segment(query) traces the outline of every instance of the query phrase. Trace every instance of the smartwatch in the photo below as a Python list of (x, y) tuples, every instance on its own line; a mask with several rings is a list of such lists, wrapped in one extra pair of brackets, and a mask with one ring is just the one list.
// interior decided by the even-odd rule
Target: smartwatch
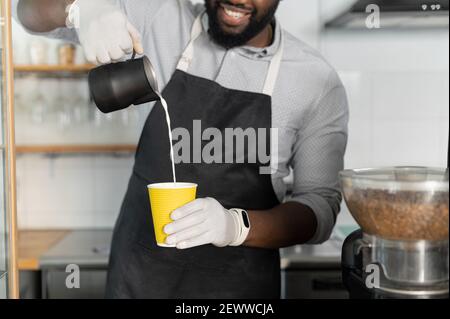
[(250, 224), (250, 220), (248, 214), (246, 210), (235, 208), (231, 208), (230, 212), (235, 215), (235, 221), (237, 222), (238, 230), (238, 234), (235, 240), (229, 245), (232, 246), (240, 246), (244, 243), (248, 236), (250, 229), (251, 225)]

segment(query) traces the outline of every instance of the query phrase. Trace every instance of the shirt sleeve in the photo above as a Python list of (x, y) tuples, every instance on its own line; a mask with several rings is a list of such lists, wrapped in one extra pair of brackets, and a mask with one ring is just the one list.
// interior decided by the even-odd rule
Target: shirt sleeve
[(142, 37), (145, 54), (149, 57), (157, 74), (158, 83), (162, 89), (167, 84), (175, 70), (178, 61), (182, 53), (190, 39), (190, 33), (193, 21), (202, 9), (202, 5), (194, 5), (190, 0), (120, 0), (122, 9), (126, 14), (128, 18), (140, 33)]
[(176, 2), (176, 0), (115, 0), (126, 14), (128, 18), (138, 30), (142, 33), (145, 28), (153, 24), (154, 21), (164, 6), (172, 4)]
[(294, 147), (292, 162), (294, 177), (293, 193), (291, 200), (301, 203), (311, 208), (316, 215), (318, 226), (315, 234), (308, 244), (319, 244), (328, 240), (334, 227), (342, 199), (339, 185), (338, 174), (344, 167), (344, 156), (347, 144), (348, 128), (348, 104), (345, 90), (337, 74), (333, 71), (329, 77), (322, 95), (318, 100), (307, 116), (306, 125), (299, 130)]
[[(176, 2), (176, 0), (111, 0), (118, 5), (137, 29), (142, 32), (142, 31), (146, 25), (151, 25), (158, 13), (159, 9), (169, 2)], [(44, 32), (40, 33), (27, 30), (28, 33), (32, 34), (45, 36), (51, 38), (65, 40), (70, 42), (79, 43), (79, 40), (76, 31), (77, 30), (65, 28), (58, 28), (50, 32)], [(14, 18), (20, 23), (18, 18), (17, 9), (19, 0), (12, 0), (12, 13)]]
[(19, 0), (11, 0), (12, 2), (12, 15), (15, 20), (24, 27), (25, 30), (29, 33), (35, 35), (45, 36), (46, 37), (55, 39), (59, 39), (78, 44), (79, 40), (76, 32), (74, 29), (62, 28), (58, 28), (52, 31), (48, 32), (34, 32), (25, 28), (20, 22), (17, 11), (18, 5)]

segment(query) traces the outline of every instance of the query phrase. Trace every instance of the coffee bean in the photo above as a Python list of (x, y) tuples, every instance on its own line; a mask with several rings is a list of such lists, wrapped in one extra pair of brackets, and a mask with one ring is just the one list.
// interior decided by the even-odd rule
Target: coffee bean
[(367, 234), (374, 235), (387, 239), (400, 240), (448, 240), (449, 232), (449, 197), (448, 192), (437, 192), (431, 193), (427, 192), (407, 191), (390, 192), (386, 190), (362, 189), (354, 189), (348, 192), (346, 199), (347, 205), (358, 223)]

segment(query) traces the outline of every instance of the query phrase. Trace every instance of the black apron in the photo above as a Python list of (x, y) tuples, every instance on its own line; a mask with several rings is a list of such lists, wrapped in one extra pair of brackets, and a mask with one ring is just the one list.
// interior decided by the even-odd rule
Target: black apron
[[(163, 248), (156, 245), (147, 188), (148, 184), (172, 181), (172, 176), (167, 124), (162, 106), (159, 101), (151, 111), (142, 133), (136, 154), (135, 165), (114, 231), (111, 252), (106, 297), (111, 298), (256, 298), (280, 298), (280, 258), (278, 249), (260, 249), (241, 246), (219, 248), (212, 245), (206, 245), (185, 250), (173, 248)], [(266, 153), (270, 154), (271, 104), (271, 92), (278, 74), (282, 51), (282, 46), (271, 63), (263, 94), (227, 89), (213, 81), (191, 75), (186, 72), (193, 57), (193, 43), (202, 31), (202, 23), (200, 15), (194, 23), (191, 40), (173, 76), (162, 94), (167, 100), (173, 128), (185, 128), (193, 135), (193, 120), (201, 120), (202, 129), (217, 128), (224, 134), (225, 128), (266, 129)], [(197, 198), (211, 197), (216, 199), (226, 208), (241, 208), (249, 210), (266, 210), (280, 204), (272, 187), (271, 174), (260, 174), (260, 167), (269, 165), (258, 160), (249, 164), (247, 152), (244, 163), (181, 163), (176, 165), (177, 180), (181, 182), (192, 182), (198, 184)], [(208, 142), (203, 140), (202, 147)], [(191, 158), (193, 149), (191, 140)]]

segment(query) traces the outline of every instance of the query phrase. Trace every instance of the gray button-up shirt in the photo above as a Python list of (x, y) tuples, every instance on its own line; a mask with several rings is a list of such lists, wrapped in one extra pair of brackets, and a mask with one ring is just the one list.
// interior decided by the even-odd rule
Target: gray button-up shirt
[[(279, 142), (278, 165), (272, 177), (273, 187), (280, 201), (288, 200), (299, 202), (311, 208), (317, 216), (318, 228), (310, 244), (320, 243), (328, 239), (331, 233), (340, 209), (341, 197), (338, 181), (338, 173), (343, 167), (343, 161), (347, 140), (348, 109), (345, 89), (333, 68), (323, 59), (319, 53), (280, 28), (282, 21), (277, 21), (274, 43), (266, 48), (257, 48), (245, 46), (227, 50), (213, 43), (205, 31), (195, 42), (195, 57), (188, 72), (194, 75), (212, 80), (227, 88), (260, 93), (262, 92), (270, 60), (277, 50), (283, 37), (285, 46), (279, 75), (272, 98), (272, 127), (278, 129)], [(155, 66), (160, 87), (165, 87), (176, 68), (179, 59), (190, 39), (190, 32), (194, 20), (204, 9), (203, 5), (195, 5), (187, 0), (116, 0), (132, 22), (142, 35), (145, 52)], [(45, 35), (78, 42), (76, 31), (62, 28)], [(293, 171), (292, 193), (287, 197), (287, 187), (285, 179)]]

